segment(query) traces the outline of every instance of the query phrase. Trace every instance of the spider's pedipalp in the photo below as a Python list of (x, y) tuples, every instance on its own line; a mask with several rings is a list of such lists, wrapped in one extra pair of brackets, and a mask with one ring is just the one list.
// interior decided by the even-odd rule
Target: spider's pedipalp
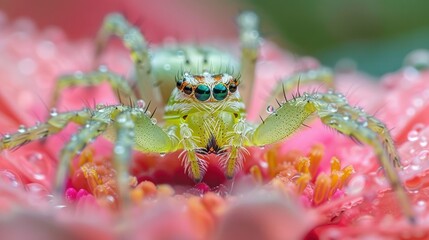
[(359, 108), (351, 107), (344, 96), (338, 93), (325, 93), (327, 94), (316, 93), (310, 94), (304, 93), (301, 97), (297, 97), (285, 103), (269, 116), (265, 119), (263, 123), (257, 127), (251, 139), (253, 145), (260, 146), (277, 142), (287, 137), (295, 132), (310, 115), (316, 113), (323, 123), (339, 132), (371, 147), (379, 161), (385, 172), (386, 177), (397, 196), (403, 210), (407, 217), (412, 221), (415, 217), (409, 200), (405, 190), (401, 183), (399, 176), (394, 166), (399, 166), (400, 163), (399, 156), (394, 146), (393, 141), (388, 130), (382, 122), (364, 112)]

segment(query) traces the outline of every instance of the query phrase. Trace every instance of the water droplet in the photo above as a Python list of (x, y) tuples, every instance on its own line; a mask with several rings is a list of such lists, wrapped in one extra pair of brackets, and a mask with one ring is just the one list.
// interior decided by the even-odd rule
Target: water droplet
[(415, 157), (414, 159), (413, 157), (411, 164), (410, 163), (410, 168), (415, 171), (417, 171), (421, 169), (421, 159), (419, 157)]
[(123, 155), (126, 151), (125, 147), (120, 145), (118, 145), (114, 147), (114, 153), (117, 155)]
[(416, 111), (413, 107), (410, 107), (406, 109), (406, 113), (408, 116), (412, 116), (415, 115)]
[(27, 130), (25, 126), (24, 125), (20, 125), (18, 129), (18, 132), (21, 133), (25, 133)]
[(382, 187), (388, 187), (389, 185), (389, 183), (386, 178), (385, 174), (384, 169), (380, 167), (375, 173), (374, 178), (374, 182), (378, 185)]
[(425, 136), (421, 136), (420, 138), (419, 145), (422, 147), (426, 147), (428, 144), (427, 138)]
[(422, 98), (417, 97), (412, 100), (412, 104), (416, 107), (420, 107), (422, 106), (424, 102)]
[(37, 69), (37, 65), (35, 61), (34, 60), (29, 58), (26, 58), (18, 62), (18, 68), (21, 73), (25, 75), (29, 75), (33, 74), (36, 70)]
[(151, 118), (151, 123), (155, 125), (156, 123), (157, 125), (157, 119), (155, 118)]
[(422, 161), (425, 161), (429, 159), (429, 150), (422, 150), (418, 155), (417, 157)]
[(166, 153), (159, 153), (160, 157), (165, 157), (166, 155)]
[(57, 109), (56, 108), (52, 108), (50, 111), (50, 116), (53, 117), (57, 116), (58, 114)]
[(364, 116), (360, 115), (356, 120), (356, 121), (358, 124), (359, 125), (365, 127), (369, 126), (368, 125), (367, 118)]
[(37, 45), (36, 50), (37, 54), (40, 58), (48, 60), (49, 59), (53, 59), (51, 58), (55, 57), (56, 51), (56, 47), (54, 43), (53, 42), (44, 40)]
[(414, 130), (420, 133), (426, 126), (424, 125), (426, 124), (421, 123), (417, 123), (413, 126), (412, 130)]
[(171, 65), (169, 64), (164, 64), (163, 69), (166, 71), (170, 71), (171, 69)]
[(426, 208), (427, 208), (426, 201), (424, 200), (420, 200), (416, 202), (415, 208), (417, 212), (425, 212)]
[(405, 79), (411, 81), (416, 80), (419, 76), (419, 71), (412, 67), (405, 67), (403, 71), (403, 75)]
[(11, 135), (10, 134), (6, 134), (3, 136), (3, 140), (10, 140), (11, 139)]
[(105, 104), (97, 104), (96, 106), (96, 110), (102, 110), (107, 107), (106, 106)]
[(137, 107), (143, 109), (144, 108), (146, 104), (144, 100), (140, 99), (138, 101), (137, 99), (136, 105), (137, 103)]
[(30, 173), (33, 178), (37, 180), (42, 180), (46, 179), (46, 175), (45, 175), (48, 170), (47, 169), (47, 164), (41, 153), (35, 152), (37, 153), (30, 154), (26, 156), (26, 159), (30, 166), (26, 167), (26, 171)]
[(119, 123), (125, 123), (126, 121), (126, 117), (123, 115), (121, 115), (117, 117), (116, 121)]
[(100, 65), (98, 69), (99, 72), (104, 72), (102, 73), (108, 72), (108, 67), (105, 65)]
[(22, 182), (20, 178), (16, 174), (9, 170), (0, 170), (0, 182), (4, 183), (15, 188), (19, 188), (22, 187)]
[(73, 74), (76, 79), (82, 79), (83, 77), (83, 72), (79, 71), (78, 71)]
[(357, 175), (353, 177), (349, 182), (346, 189), (347, 194), (352, 195), (357, 195), (361, 193), (364, 189), (366, 184), (366, 180), (364, 176), (362, 175)]
[(275, 110), (275, 109), (272, 105), (268, 105), (266, 109), (267, 113), (272, 114)]
[(419, 134), (416, 130), (412, 130), (408, 133), (407, 138), (408, 140), (412, 142), (413, 142), (419, 139)]
[(30, 193), (34, 194), (36, 196), (43, 198), (48, 198), (48, 197), (50, 194), (46, 187), (41, 184), (37, 183), (30, 183), (26, 185), (25, 186), (26, 190)]
[(333, 103), (329, 103), (327, 106), (327, 110), (332, 113), (334, 113), (338, 111), (338, 109), (337, 105)]

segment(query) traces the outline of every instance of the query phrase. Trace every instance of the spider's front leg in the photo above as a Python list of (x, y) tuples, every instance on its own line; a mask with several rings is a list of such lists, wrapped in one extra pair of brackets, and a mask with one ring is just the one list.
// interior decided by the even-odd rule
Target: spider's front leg
[(399, 156), (395, 148), (391, 137), (388, 130), (382, 122), (359, 109), (350, 106), (343, 95), (334, 93), (319, 94), (321, 93), (307, 94), (303, 95), (282, 103), (280, 107), (263, 121), (256, 129), (251, 138), (251, 142), (258, 147), (277, 142), (287, 137), (296, 131), (311, 114), (316, 113), (323, 123), (331, 127), (339, 132), (352, 138), (360, 142), (367, 144), (373, 148), (374, 152), (378, 159), (392, 188), (395, 192), (405, 214), (413, 223), (414, 219), (414, 215), (410, 201), (394, 166), (400, 166)]

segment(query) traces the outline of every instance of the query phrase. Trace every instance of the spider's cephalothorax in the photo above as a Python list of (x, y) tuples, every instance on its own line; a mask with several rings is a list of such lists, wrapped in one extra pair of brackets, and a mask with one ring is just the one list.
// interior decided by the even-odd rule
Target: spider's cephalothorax
[[(150, 153), (167, 153), (182, 150), (181, 157), (186, 170), (190, 177), (196, 181), (203, 180), (206, 165), (204, 154), (218, 154), (227, 178), (232, 178), (240, 166), (247, 147), (267, 145), (281, 141), (298, 130), (309, 117), (316, 116), (325, 124), (343, 134), (372, 147), (407, 216), (413, 219), (413, 211), (395, 168), (400, 165), (400, 159), (388, 130), (382, 122), (358, 108), (350, 106), (343, 95), (332, 91), (325, 93), (297, 93), (293, 98), (288, 100), (285, 93), (299, 84), (315, 82), (332, 84), (332, 74), (324, 68), (303, 73), (282, 80), (275, 89), (274, 93), (283, 92), (284, 101), (277, 101), (278, 109), (270, 109), (270, 115), (259, 124), (248, 122), (245, 118), (245, 103), (249, 103), (260, 41), (257, 16), (251, 12), (244, 12), (237, 18), (240, 32), (241, 56), (239, 63), (227, 53), (212, 48), (188, 45), (166, 46), (155, 49), (150, 57), (145, 39), (139, 30), (119, 14), (112, 14), (107, 16), (98, 36), (96, 53), (100, 55), (111, 35), (118, 36), (129, 50), (136, 69), (135, 76), (138, 89), (136, 94), (121, 76), (102, 68), (97, 71), (63, 76), (58, 81), (54, 93), (52, 106), (57, 100), (61, 89), (78, 85), (95, 85), (107, 80), (120, 99), (125, 97), (138, 104), (123, 105), (100, 106), (92, 110), (83, 110), (52, 114), (48, 122), (3, 137), (0, 141), (0, 149), (13, 149), (32, 141), (61, 131), (70, 121), (84, 126), (66, 145), (61, 152), (55, 185), (57, 192), (61, 193), (68, 173), (69, 162), (88, 142), (102, 134), (114, 142), (113, 160), (118, 176), (120, 194), (122, 198), (127, 199), (128, 175), (127, 171), (131, 156), (132, 149)], [(152, 101), (157, 107), (166, 102), (163, 124), (157, 124), (152, 118), (153, 114), (139, 104), (136, 95)], [(231, 72), (240, 72), (241, 78), (234, 76)], [(200, 69), (216, 69), (217, 71), (197, 71)], [(223, 71), (223, 66), (228, 66), (232, 71)], [(180, 74), (182, 68), (188, 71)]]
[[(206, 164), (200, 155), (209, 154), (216, 154), (221, 156), (221, 162), (225, 168), (229, 159), (231, 159), (231, 150), (228, 146), (234, 139), (234, 127), (238, 125), (241, 128), (245, 129), (245, 107), (238, 90), (239, 82), (239, 77), (228, 73), (212, 73), (208, 71), (204, 71), (200, 74), (193, 74), (186, 72), (176, 79), (176, 87), (173, 91), (165, 108), (165, 126), (168, 128), (175, 128), (175, 126), (180, 126), (175, 132), (177, 136), (182, 136), (183, 148), (187, 151), (182, 154), (184, 163), (189, 173), (195, 180), (200, 181), (204, 173)], [(246, 150), (240, 146), (237, 150), (233, 157), (234, 165), (227, 173), (227, 177), (232, 177), (238, 165), (242, 160), (242, 152)], [(198, 169), (191, 166), (192, 162), (198, 165)], [(186, 150), (186, 146), (192, 146), (192, 150)]]

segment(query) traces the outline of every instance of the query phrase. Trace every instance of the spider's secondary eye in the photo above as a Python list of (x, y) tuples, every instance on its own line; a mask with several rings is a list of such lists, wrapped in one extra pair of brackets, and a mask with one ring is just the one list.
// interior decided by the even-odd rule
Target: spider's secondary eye
[(200, 84), (195, 90), (195, 96), (198, 100), (203, 101), (205, 101), (209, 99), (210, 97), (210, 88), (206, 85)]
[(183, 82), (183, 80), (177, 80), (176, 83), (177, 88), (180, 88), (182, 86)]
[(188, 95), (192, 94), (192, 87), (190, 85), (186, 85), (183, 89), (183, 92)]
[(233, 83), (232, 82), (229, 86), (229, 91), (232, 93), (236, 92), (237, 88), (237, 85)]
[(213, 87), (213, 97), (217, 100), (222, 100), (226, 98), (228, 92), (226, 86), (223, 84), (218, 84)]

